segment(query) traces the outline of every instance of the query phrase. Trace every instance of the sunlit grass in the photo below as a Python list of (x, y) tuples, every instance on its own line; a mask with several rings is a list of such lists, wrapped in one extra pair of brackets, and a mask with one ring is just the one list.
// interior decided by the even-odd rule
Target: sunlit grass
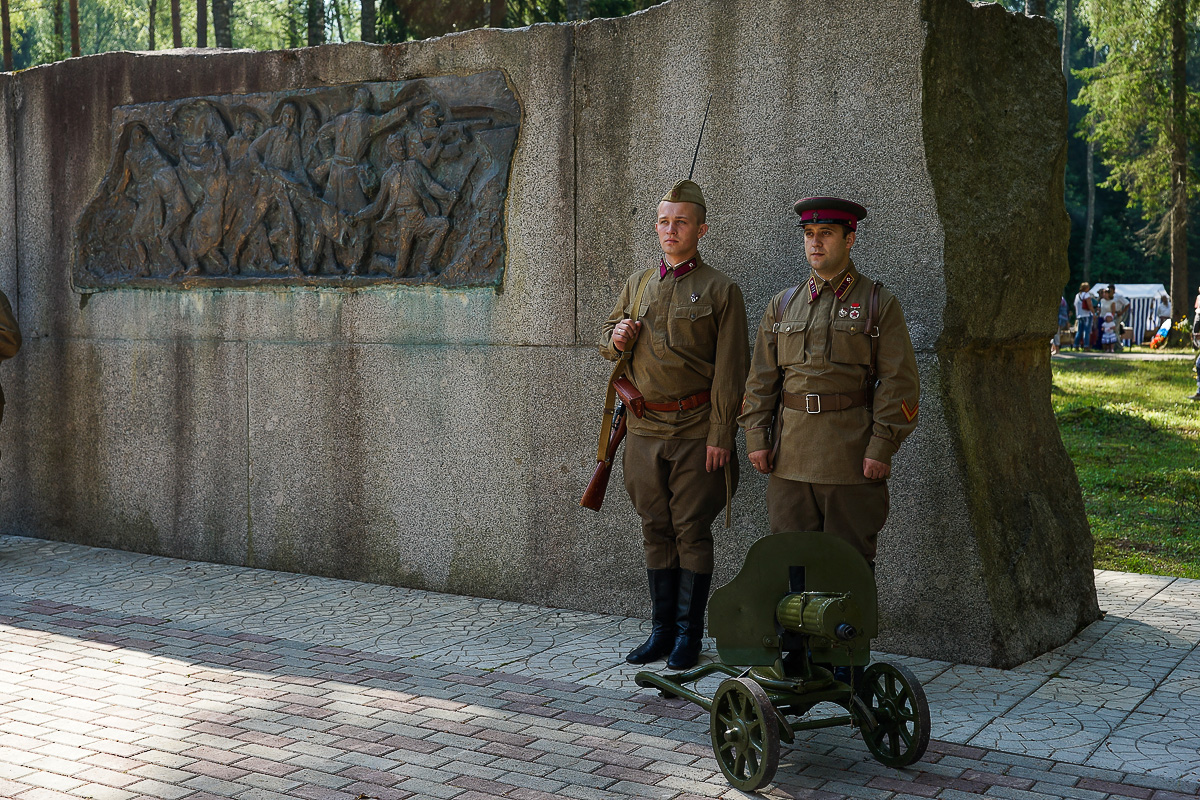
[(1091, 359), (1053, 361), (1053, 404), (1064, 444), (1076, 467), (1091, 529), (1096, 542), (1095, 561), (1097, 568), (1200, 579), (1200, 403), (1187, 399), (1197, 390), (1190, 360), (1140, 361)]

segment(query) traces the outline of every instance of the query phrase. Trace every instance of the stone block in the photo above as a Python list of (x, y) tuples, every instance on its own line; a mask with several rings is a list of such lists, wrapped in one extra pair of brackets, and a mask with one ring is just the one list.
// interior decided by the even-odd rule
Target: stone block
[[(601, 515), (577, 506), (589, 476), (608, 365), (594, 352), (600, 326), (628, 274), (659, 257), (652, 226), (657, 198), (690, 168), (706, 103), (712, 104), (694, 175), (709, 199), (705, 258), (740, 281), (753, 325), (773, 295), (807, 276), (792, 203), (805, 194), (847, 195), (870, 208), (853, 253), (858, 267), (896, 293), (906, 313), (922, 376), (921, 424), (895, 458), (891, 517), (880, 538), (881, 648), (946, 660), (1007, 667), (1061, 644), (1098, 616), (1088, 531), (1079, 488), (1050, 411), (1047, 347), (1067, 273), (1063, 173), (1067, 132), (1064, 88), (1052, 23), (961, 0), (881, 0), (869, 10), (823, 0), (672, 0), (627, 18), (514, 30), (484, 30), (393, 46), (350, 44), (281, 52), (110, 53), (2, 76), (0, 213), (16, 234), (0, 244), (0, 288), (13, 288), (28, 343), (0, 373), (10, 402), (0, 437), (5, 452), (0, 525), (7, 532), (612, 613), (647, 613), (639, 527), (616, 468)], [(109, 167), (113, 108), (129, 104), (484, 72), (501, 70), (523, 109), (505, 215), (506, 267), (499, 289), (408, 287), (76, 291), (71, 282), (74, 225)], [(763, 479), (744, 463), (732, 530), (716, 529), (718, 585), (733, 576), (753, 539), (766, 533)]]
[(26, 341), (19, 355), (4, 367), (5, 389), (10, 398), (0, 432), (4, 471), (0, 492), (4, 532), (191, 559), (243, 564), (247, 545), (247, 496), (245, 344), (241, 343), (89, 340), (37, 338)]

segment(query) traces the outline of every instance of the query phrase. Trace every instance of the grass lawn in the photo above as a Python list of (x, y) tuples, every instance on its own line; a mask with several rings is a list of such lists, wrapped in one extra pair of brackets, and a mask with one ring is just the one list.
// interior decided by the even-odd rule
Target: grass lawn
[(1200, 579), (1200, 403), (1186, 399), (1197, 390), (1190, 360), (1132, 361), (1106, 359), (1068, 360), (1052, 360), (1053, 378), (1052, 402), (1064, 444), (1076, 467), (1091, 530), (1096, 541), (1095, 564), (1097, 568)]

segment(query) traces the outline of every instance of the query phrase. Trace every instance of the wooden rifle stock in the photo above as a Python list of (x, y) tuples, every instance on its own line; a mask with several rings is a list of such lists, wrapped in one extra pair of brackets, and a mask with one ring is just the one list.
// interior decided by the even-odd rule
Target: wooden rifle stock
[(618, 447), (626, 434), (626, 421), (623, 404), (619, 404), (614, 412), (614, 418), (619, 418), (612, 428), (606, 452), (606, 458), (598, 462), (593, 475), (580, 502), (581, 506), (596, 511), (600, 510), (606, 493), (612, 468)]

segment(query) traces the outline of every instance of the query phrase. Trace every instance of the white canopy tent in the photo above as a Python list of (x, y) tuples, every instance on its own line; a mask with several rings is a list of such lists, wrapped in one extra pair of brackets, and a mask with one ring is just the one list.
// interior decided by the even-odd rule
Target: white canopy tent
[[(1157, 327), (1157, 318), (1155, 311), (1159, 297), (1168, 292), (1163, 284), (1130, 284), (1114, 283), (1116, 294), (1130, 302), (1131, 308), (1125, 318), (1125, 327), (1133, 329), (1133, 342), (1138, 345), (1144, 342), (1146, 330), (1150, 327)], [(1091, 286), (1090, 293), (1098, 302), (1099, 290), (1107, 288), (1108, 283), (1098, 283)]]

